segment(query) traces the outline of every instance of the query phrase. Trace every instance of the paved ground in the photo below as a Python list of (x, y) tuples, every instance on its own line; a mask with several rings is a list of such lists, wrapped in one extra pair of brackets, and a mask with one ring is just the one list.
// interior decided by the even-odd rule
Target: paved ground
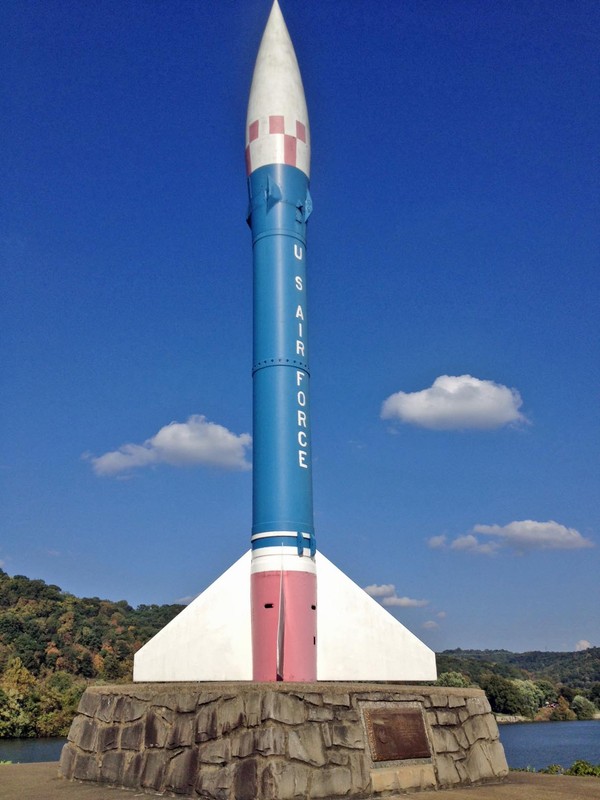
[[(424, 792), (417, 795), (409, 795), (416, 800), (487, 800), (600, 800), (600, 780), (596, 778), (574, 777), (519, 773), (511, 773), (504, 784), (436, 792)], [(58, 763), (39, 763), (32, 764), (0, 765), (0, 800), (131, 800), (135, 797), (157, 797), (132, 790), (114, 789), (98, 785), (68, 782), (58, 777)], [(402, 800), (406, 800), (407, 795), (402, 795)]]

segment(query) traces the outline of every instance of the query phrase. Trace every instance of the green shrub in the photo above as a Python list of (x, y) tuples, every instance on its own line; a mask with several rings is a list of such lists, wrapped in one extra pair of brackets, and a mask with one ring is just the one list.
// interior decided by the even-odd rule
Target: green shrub
[(584, 760), (576, 760), (569, 769), (565, 771), (565, 775), (586, 776), (591, 776), (600, 777), (600, 765), (592, 765), (591, 763)]

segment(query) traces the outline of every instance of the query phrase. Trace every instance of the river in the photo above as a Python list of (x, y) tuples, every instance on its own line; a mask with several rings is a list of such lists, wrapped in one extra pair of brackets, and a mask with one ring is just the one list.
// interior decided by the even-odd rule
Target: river
[(50, 762), (59, 761), (61, 750), (67, 738), (24, 738), (22, 739), (0, 739), (0, 761), (6, 760), (15, 763)]
[[(566, 768), (579, 758), (595, 764), (600, 764), (600, 720), (575, 722), (531, 723), (505, 724), (500, 726), (500, 738), (505, 750), (508, 763), (511, 768), (521, 768), (530, 767), (540, 769), (552, 764), (558, 764)], [(0, 740), (0, 761), (7, 760), (17, 763), (51, 761), (58, 761), (62, 747), (66, 740), (62, 738), (51, 739), (26, 739)]]
[(569, 768), (576, 759), (585, 760), (593, 764), (600, 764), (600, 720), (582, 721), (504, 724), (499, 726), (501, 741), (504, 747), (509, 767), (514, 768), (532, 767), (538, 770), (553, 764), (557, 764), (565, 768)]

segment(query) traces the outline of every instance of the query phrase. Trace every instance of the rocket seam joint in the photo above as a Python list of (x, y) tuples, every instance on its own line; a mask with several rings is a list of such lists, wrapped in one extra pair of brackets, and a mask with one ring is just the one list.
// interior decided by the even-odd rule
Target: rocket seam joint
[(278, 228), (274, 227), (274, 228), (259, 233), (255, 236), (253, 236), (252, 242), (254, 246), (259, 240), (269, 237), (275, 237), (284, 236), (295, 239), (301, 242), (306, 249), (306, 237), (299, 232), (288, 229)]
[(299, 369), (306, 373), (310, 377), (309, 367), (307, 363), (292, 359), (277, 358), (277, 359), (264, 360), (253, 365), (252, 374), (253, 375), (260, 370), (270, 367), (290, 367), (294, 369)]

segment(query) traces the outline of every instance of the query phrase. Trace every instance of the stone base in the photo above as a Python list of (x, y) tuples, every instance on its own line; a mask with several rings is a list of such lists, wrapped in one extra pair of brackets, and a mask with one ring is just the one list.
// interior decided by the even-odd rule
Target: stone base
[(386, 797), (401, 792), (464, 786), (504, 778), (508, 770), (495, 719), (483, 691), (441, 687), (322, 682), (310, 684), (203, 683), (97, 686), (86, 689), (61, 756), (60, 768), (65, 778), (131, 788), (164, 795), (213, 800), (303, 800)]

